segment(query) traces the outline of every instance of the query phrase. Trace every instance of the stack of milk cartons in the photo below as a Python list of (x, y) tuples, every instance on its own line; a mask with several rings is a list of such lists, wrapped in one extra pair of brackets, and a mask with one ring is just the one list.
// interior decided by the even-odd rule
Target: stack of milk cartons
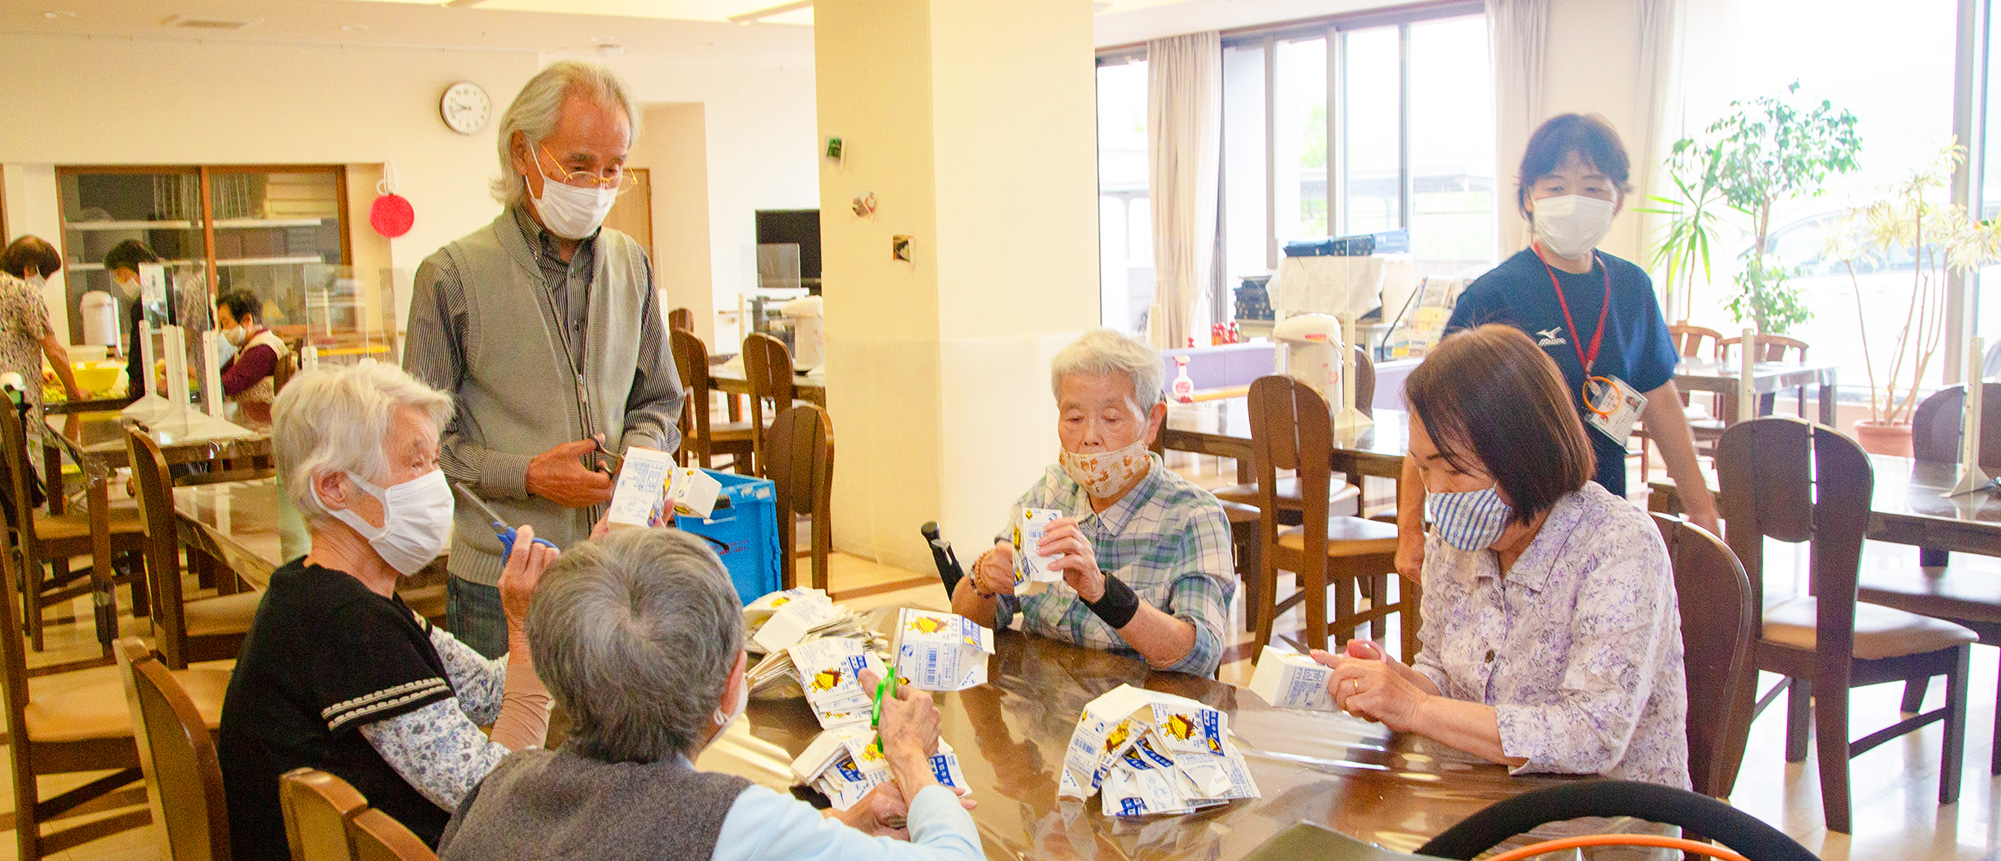
[(763, 655), (748, 671), (751, 692), (755, 695), (795, 678), (788, 647), (801, 642), (825, 638), (845, 638), (872, 646), (878, 635), (868, 628), (865, 617), (844, 605), (834, 604), (822, 590), (801, 587), (765, 595), (744, 608), (746, 651)]
[(1066, 751), (1059, 795), (1083, 799), (1102, 791), (1105, 815), (1128, 816), (1184, 813), (1238, 799), (1261, 797), (1257, 787), (1228, 733), (1227, 718), (1221, 711), (1186, 698), (1122, 685), (1087, 704)]
[[(793, 762), (791, 768), (796, 779), (815, 788), (828, 798), (836, 809), (847, 810), (876, 786), (894, 779), (875, 732), (863, 725), (839, 727), (825, 730)], [(938, 752), (929, 759), (933, 774), (938, 782), (951, 788), (970, 791), (956, 755), (945, 741), (940, 739)]]

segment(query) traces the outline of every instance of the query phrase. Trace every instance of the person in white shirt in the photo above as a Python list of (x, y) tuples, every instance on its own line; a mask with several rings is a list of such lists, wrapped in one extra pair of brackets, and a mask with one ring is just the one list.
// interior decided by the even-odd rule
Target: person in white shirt
[(960, 797), (936, 780), (928, 763), (938, 746), (940, 713), (928, 694), (906, 686), (882, 704), (881, 745), (894, 777), (847, 811), (821, 813), (806, 803), (733, 775), (697, 771), (692, 761), (740, 715), (748, 702), (741, 603), (721, 561), (702, 540), (675, 529), (633, 529), (574, 546), (563, 554), (540, 581), (526, 626), (539, 675), (573, 722), (570, 737), (560, 750), (520, 751), (508, 757), (467, 797), (442, 835), (441, 859), (576, 857), (612, 861), (645, 858), (795, 861), (850, 858), (970, 861), (983, 857), (980, 839)]

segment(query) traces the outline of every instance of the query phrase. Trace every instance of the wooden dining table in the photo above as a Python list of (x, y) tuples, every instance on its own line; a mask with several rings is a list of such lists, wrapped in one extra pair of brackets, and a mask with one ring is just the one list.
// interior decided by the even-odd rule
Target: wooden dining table
[[(1236, 395), (1210, 399), (1199, 398), (1193, 403), (1170, 403), (1161, 441), (1165, 449), (1236, 459), (1239, 481), (1247, 483), (1255, 479), (1251, 476), (1252, 446), (1246, 397)], [(1399, 480), (1409, 437), (1408, 414), (1403, 410), (1375, 409), (1372, 425), (1351, 429), (1334, 428), (1333, 436), (1332, 471)]]
[[(1752, 364), (1751, 389), (1754, 395), (1770, 395), (1785, 390), (1813, 388), (1817, 391), (1818, 422), (1832, 426), (1836, 420), (1836, 402), (1837, 366), (1830, 362), (1760, 362)], [(1681, 393), (1705, 392), (1721, 394), (1721, 411), (1727, 421), (1734, 421), (1738, 394), (1744, 384), (1738, 364), (1689, 358), (1685, 358), (1677, 365), (1674, 380)]]
[[(712, 366), (710, 370), (711, 382), (715, 389), (736, 396), (750, 396), (750, 388), (740, 357), (726, 363)], [(795, 373), (794, 378), (795, 395), (825, 408), (826, 404), (826, 383), (824, 373), (817, 371), (806, 373)]]
[(281, 492), (274, 478), (174, 488), (174, 500), (181, 541), (189, 548), (221, 562), (255, 589), (267, 588), (272, 572), (283, 564), (280, 531)]
[[(1149, 669), (1145, 662), (1010, 630), (995, 631), (996, 654), (989, 659), (989, 683), (963, 691), (933, 695), (942, 713), (941, 736), (957, 754), (978, 805), (971, 811), (988, 859), (1240, 858), (1274, 835), (1300, 821), (1318, 823), (1363, 841), (1406, 853), (1487, 805), (1568, 778), (1511, 776), (1505, 768), (1412, 735), (1392, 735), (1380, 726), (1335, 713), (1273, 708), (1248, 691), (1210, 679)], [(1224, 711), (1262, 796), (1189, 814), (1142, 818), (1105, 816), (1099, 799), (1060, 798), (1057, 789), (1066, 746), (1086, 702), (1123, 684), (1192, 698)], [(821, 731), (803, 698), (753, 699), (745, 714), (701, 753), (696, 768), (735, 774), (784, 793), (794, 782), (788, 765)], [(892, 608), (877, 612), (878, 625), (894, 618)]]
[[(1883, 455), (1869, 455), (1874, 477), (1867, 539), (1916, 546), (1935, 553), (1956, 552), (2001, 555), (2001, 495), (1984, 490), (1951, 497), (1942, 495), (1957, 482), (1958, 464)], [(1681, 513), (1680, 500), (1672, 483), (1659, 480), (1650, 483), (1649, 509), (1666, 513)], [(1928, 561), (1924, 564), (1944, 564), (1944, 560)]]

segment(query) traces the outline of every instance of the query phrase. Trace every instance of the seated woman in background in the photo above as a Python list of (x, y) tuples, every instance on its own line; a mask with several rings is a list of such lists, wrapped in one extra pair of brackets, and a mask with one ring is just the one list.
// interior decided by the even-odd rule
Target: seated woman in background
[(1352, 642), (1349, 657), (1317, 652), (1314, 657), (1335, 670), (1328, 687), (1336, 702), (1350, 712), (1528, 772), (1588, 774), (1688, 788), (1685, 681), (1676, 592), (1667, 551), (1650, 516), (1593, 481), (1592, 447), (1555, 365), (1527, 335), (1512, 327), (1489, 324), (1447, 337), (1407, 379), (1405, 396), (1411, 411), (1409, 453), (1427, 493), (1429, 532), (1423, 566), (1422, 647), (1414, 667), (1389, 660), (1365, 642)]
[[(368, 363), (310, 371), (294, 380), (274, 403), (273, 454), (285, 493), (310, 524), (312, 550), (274, 571), (242, 648), (225, 698), (218, 743), (235, 859), (287, 859), (288, 845), (278, 796), (280, 775), (299, 766), (324, 769), (349, 782), (375, 806), (435, 846), (453, 808), (511, 751), (543, 744), (549, 698), (535, 675), (523, 627), (532, 592), (556, 553), (534, 544), (525, 525), (498, 583), (510, 634), (510, 653), (490, 661), (416, 615), (393, 591), (400, 578), (418, 574), (442, 551), (450, 537), (454, 498), (438, 466), (439, 431), (452, 417), (452, 400), (392, 365)], [(479, 727), (492, 724), (491, 739)]]
[[(1098, 329), (1062, 350), (1052, 361), (1052, 386), (1059, 406), (1060, 461), (1017, 501), (993, 548), (982, 555), (952, 596), (954, 611), (986, 626), (1003, 627), (1021, 613), (1026, 631), (1092, 648), (1142, 657), (1154, 668), (1214, 677), (1219, 667), (1235, 580), (1229, 524), (1214, 496), (1166, 468), (1148, 449), (1165, 421), (1162, 355), (1123, 334)], [(1024, 508), (1056, 509), (1064, 513), (1048, 525), (1038, 547), (1064, 579), (1033, 595), (1016, 596), (1013, 580), (1012, 526)]]
[(697, 771), (692, 760), (742, 714), (748, 700), (741, 603), (725, 567), (705, 542), (676, 529), (633, 529), (574, 547), (550, 568), (528, 614), (527, 631), (539, 671), (573, 725), (564, 747), (511, 755), (468, 796), (444, 833), (442, 859), (552, 858), (807, 859), (980, 859), (981, 839), (958, 797), (935, 779), (928, 761), (938, 747), (940, 713), (928, 694), (907, 686), (881, 704), (880, 745), (894, 777), (845, 812), (825, 811), (737, 776)]
[(223, 338), (237, 350), (220, 368), (223, 392), (238, 406), (238, 422), (254, 430), (269, 430), (271, 423), (271, 403), (276, 394), (274, 373), (280, 360), (290, 351), (284, 341), (262, 324), (262, 300), (247, 290), (233, 290), (222, 294), (215, 306), (217, 324)]

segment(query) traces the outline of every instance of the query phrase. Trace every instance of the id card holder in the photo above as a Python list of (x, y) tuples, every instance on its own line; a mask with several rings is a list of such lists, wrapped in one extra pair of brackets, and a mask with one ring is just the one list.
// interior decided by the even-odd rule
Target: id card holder
[(1647, 402), (1646, 396), (1624, 381), (1615, 377), (1593, 376), (1586, 381), (1584, 391), (1586, 406), (1583, 417), (1588, 425), (1620, 445), (1624, 445)]

